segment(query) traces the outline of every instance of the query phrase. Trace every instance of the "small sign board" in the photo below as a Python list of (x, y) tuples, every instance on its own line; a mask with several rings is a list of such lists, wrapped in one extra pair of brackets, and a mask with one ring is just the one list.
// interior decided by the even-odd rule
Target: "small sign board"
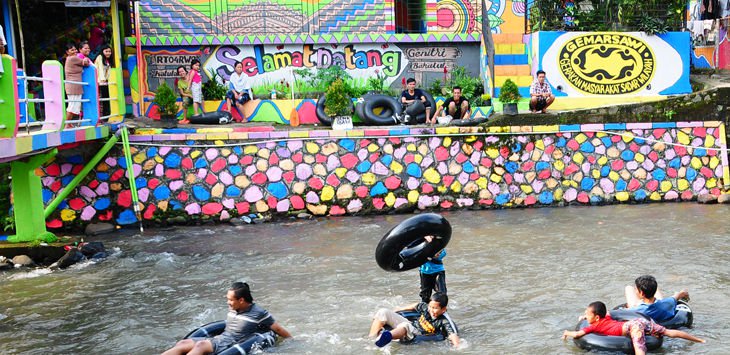
[(72, 1), (66, 0), (68, 1), (63, 1), (66, 7), (106, 7), (110, 7), (110, 1), (104, 1), (82, 0), (78, 0)]
[(332, 125), (332, 129), (335, 130), (349, 130), (353, 129), (353, 125), (352, 118), (351, 116), (337, 116), (333, 118)]

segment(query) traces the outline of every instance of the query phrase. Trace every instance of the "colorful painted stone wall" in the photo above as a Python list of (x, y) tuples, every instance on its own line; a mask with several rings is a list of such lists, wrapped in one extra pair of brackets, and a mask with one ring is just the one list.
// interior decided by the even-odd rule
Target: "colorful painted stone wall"
[[(719, 151), (726, 146), (724, 126), (717, 122), (598, 124), (566, 126), (495, 127), (486, 132), (479, 127), (337, 131), (245, 132), (210, 129), (193, 133), (176, 130), (139, 130), (132, 137), (132, 163), (145, 220), (174, 215), (222, 218), (254, 212), (285, 215), (292, 212), (308, 211), (316, 215), (338, 215), (418, 209), (498, 208), (582, 204), (690, 200), (701, 194), (720, 194), (720, 189), (729, 179), (727, 156)], [(116, 151), (98, 165), (75, 194), (71, 195), (48, 222), (51, 227), (96, 221), (113, 221), (119, 224), (135, 223), (130, 192), (124, 175), (128, 162)], [(43, 198), (46, 203), (81, 169), (85, 156), (72, 152), (42, 168)]]
[(532, 35), (531, 41), (537, 41), (536, 50), (533, 54), (532, 71), (545, 70), (547, 79), (551, 85), (556, 96), (580, 97), (653, 96), (683, 94), (692, 92), (689, 80), (690, 56), (690, 47), (689, 32), (674, 32), (653, 36), (638, 32), (540, 32)]

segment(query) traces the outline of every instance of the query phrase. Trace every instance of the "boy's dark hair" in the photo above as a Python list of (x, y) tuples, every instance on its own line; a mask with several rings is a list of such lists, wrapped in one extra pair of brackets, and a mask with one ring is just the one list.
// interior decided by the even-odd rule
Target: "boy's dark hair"
[(541, 74), (546, 74), (544, 70), (540, 69), (542, 70), (538, 70), (536, 73), (536, 76), (539, 76)]
[(635, 279), (635, 285), (637, 290), (641, 291), (646, 298), (650, 298), (654, 297), (658, 287), (656, 279), (650, 275), (642, 275)]
[(439, 303), (439, 305), (443, 308), (447, 307), (448, 303), (448, 297), (447, 295), (443, 293), (437, 292), (432, 295), (430, 299), (431, 301), (435, 301)]
[(593, 313), (599, 316), (599, 318), (603, 318), (606, 316), (607, 312), (606, 306), (603, 302), (598, 301), (590, 303), (588, 307), (592, 309)]
[(253, 298), (251, 294), (249, 285), (244, 282), (234, 282), (229, 290), (233, 290), (236, 298), (237, 299), (243, 298), (247, 303), (253, 303)]
[(415, 78), (408, 78), (406, 81), (407, 84), (410, 84), (411, 82), (415, 83), (416, 82)]
[(460, 90), (461, 92), (462, 88), (459, 86), (453, 86), (452, 89), (452, 91), (456, 89)]
[(199, 64), (201, 63), (200, 60), (196, 59), (192, 59), (191, 63), (190, 64), (191, 69), (195, 64)]

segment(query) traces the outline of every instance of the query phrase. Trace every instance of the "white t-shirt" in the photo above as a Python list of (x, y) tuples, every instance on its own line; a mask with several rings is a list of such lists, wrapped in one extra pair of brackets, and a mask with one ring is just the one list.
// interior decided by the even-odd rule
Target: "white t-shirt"
[(6, 39), (4, 35), (4, 31), (2, 25), (0, 25), (0, 45), (7, 45)]
[(245, 92), (249, 89), (248, 85), (246, 85), (246, 81), (242, 72), (239, 76), (239, 74), (235, 72), (234, 71), (231, 75), (229, 80), (230, 84), (230, 88), (231, 88), (240, 93)]

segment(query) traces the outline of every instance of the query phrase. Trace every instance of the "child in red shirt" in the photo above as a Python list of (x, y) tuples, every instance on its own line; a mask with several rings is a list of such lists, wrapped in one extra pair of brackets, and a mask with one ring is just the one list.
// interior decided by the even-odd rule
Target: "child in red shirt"
[(586, 309), (583, 316), (590, 325), (578, 331), (564, 331), (562, 338), (564, 340), (569, 337), (578, 338), (590, 333), (611, 336), (629, 336), (632, 340), (634, 347), (635, 355), (644, 355), (646, 351), (645, 335), (677, 337), (705, 344), (705, 340), (698, 338), (683, 331), (668, 329), (660, 325), (642, 318), (639, 318), (628, 321), (619, 321), (613, 320), (607, 312), (604, 302), (592, 302)]

